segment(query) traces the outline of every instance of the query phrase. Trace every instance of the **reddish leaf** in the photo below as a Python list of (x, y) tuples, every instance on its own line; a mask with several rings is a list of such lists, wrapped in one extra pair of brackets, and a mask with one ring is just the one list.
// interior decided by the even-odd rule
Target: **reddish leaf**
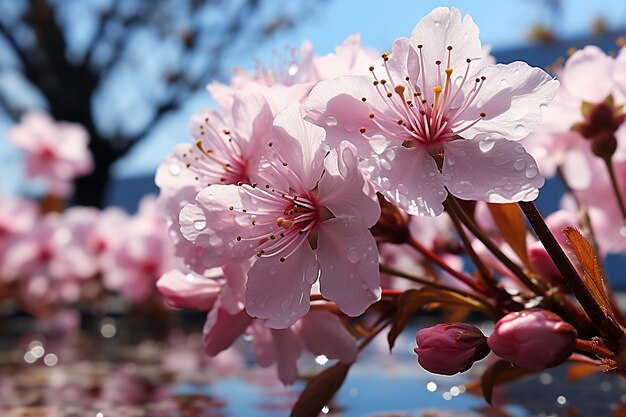
[(528, 257), (526, 242), (527, 229), (526, 224), (518, 206), (512, 203), (502, 204), (488, 203), (489, 210), (502, 236), (523, 263), (528, 269), (532, 269)]
[(592, 247), (583, 235), (576, 229), (572, 227), (565, 227), (564, 232), (567, 237), (582, 268), (583, 272), (583, 280), (597, 302), (608, 311), (612, 311), (609, 297), (607, 294), (607, 289), (604, 275), (599, 266), (598, 260)]
[(476, 309), (480, 309), (481, 305), (469, 298), (453, 292), (444, 290), (425, 287), (417, 290), (408, 290), (398, 298), (398, 309), (388, 335), (388, 339), (390, 350), (394, 347), (395, 341), (413, 315), (420, 310), (430, 305), (447, 305), (469, 307)]
[(507, 361), (503, 360), (499, 360), (484, 372), (481, 379), (481, 386), (484, 398), (490, 405), (494, 387), (501, 384), (507, 383), (533, 373), (534, 371), (522, 368), (515, 367)]
[(575, 382), (586, 377), (591, 375), (595, 373), (603, 372), (603, 368), (599, 366), (591, 364), (576, 363), (568, 367), (567, 374), (567, 380), (570, 382)]
[(299, 397), (294, 406), (290, 415), (292, 417), (318, 417), (323, 407), (329, 403), (332, 398), (342, 385), (352, 364), (346, 364), (338, 361), (336, 364), (323, 371), (311, 379)]

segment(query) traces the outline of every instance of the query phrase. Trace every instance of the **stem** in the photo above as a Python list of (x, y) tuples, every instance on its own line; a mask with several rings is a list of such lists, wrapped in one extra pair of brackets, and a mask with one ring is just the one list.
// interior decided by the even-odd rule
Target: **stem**
[(614, 167), (610, 158), (603, 158), (609, 174), (613, 190), (620, 209), (623, 221), (626, 221), (626, 207), (624, 201), (617, 179), (615, 172)]
[(477, 254), (473, 248), (469, 239), (463, 228), (463, 226), (453, 210), (449, 209), (445, 201), (444, 205), (462, 242), (468, 255), (471, 257), (483, 280), (491, 289), (497, 289), (497, 282), (491, 272)]
[(417, 283), (441, 290), (455, 293), (469, 299), (475, 303), (476, 308), (493, 317), (498, 318), (502, 317), (503, 313), (491, 305), (488, 301), (481, 298), (476, 295), (466, 292), (460, 289), (433, 282), (426, 279), (414, 276), (381, 264), (380, 267), (381, 272), (404, 278)]
[(580, 339), (576, 339), (576, 350), (578, 350), (593, 354), (601, 358), (614, 358), (614, 353), (608, 349), (601, 346), (591, 341)]
[(474, 222), (460, 206), (455, 197), (452, 197), (446, 200), (450, 209), (472, 233), (477, 238), (492, 252), (497, 259), (501, 262), (525, 285), (532, 291), (538, 294), (544, 294), (545, 290), (536, 282), (527, 276), (521, 268), (507, 257), (498, 247)]
[(408, 243), (415, 249), (421, 253), (429, 260), (441, 267), (444, 270), (477, 292), (482, 293), (485, 291), (484, 286), (478, 283), (468, 276), (454, 269), (447, 264), (438, 256), (433, 252), (411, 237), (410, 241)]
[(617, 342), (623, 340), (624, 334), (620, 327), (612, 320), (608, 320), (607, 316), (595, 299), (558, 243), (547, 226), (543, 218), (533, 202), (526, 202), (520, 201), (518, 204), (524, 213), (542, 243), (563, 277), (565, 282), (572, 291), (591, 320), (598, 329), (602, 326), (606, 324), (608, 335)]

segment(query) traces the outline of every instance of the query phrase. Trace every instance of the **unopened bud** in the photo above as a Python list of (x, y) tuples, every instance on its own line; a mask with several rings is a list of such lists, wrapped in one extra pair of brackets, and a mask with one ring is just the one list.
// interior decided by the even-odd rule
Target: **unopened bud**
[(495, 354), (516, 366), (533, 370), (540, 370), (556, 366), (565, 361), (572, 353), (576, 344), (577, 332), (575, 328), (553, 312), (541, 309), (531, 309), (510, 313), (498, 321), (493, 332), (488, 339), (488, 344)]
[(414, 349), (420, 365), (429, 372), (445, 375), (451, 375), (468, 370), (474, 362), (484, 358), (490, 352), (487, 343), (487, 339), (479, 329), (474, 326), (463, 323), (451, 323), (449, 324), (439, 324), (429, 328), (421, 329), (416, 336), (416, 340), (418, 347)]

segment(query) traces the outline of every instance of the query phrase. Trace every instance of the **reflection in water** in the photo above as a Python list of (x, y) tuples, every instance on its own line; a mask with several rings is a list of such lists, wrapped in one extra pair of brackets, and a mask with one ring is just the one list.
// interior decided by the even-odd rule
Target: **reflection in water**
[[(240, 345), (212, 359), (203, 355), (201, 335), (173, 331), (160, 339), (132, 343), (140, 337), (129, 332), (127, 323), (111, 319), (98, 320), (95, 331), (70, 334), (26, 333), (24, 323), (11, 323), (11, 336), (0, 341), (0, 417), (172, 417), (287, 416), (305, 382), (287, 388), (277, 381), (275, 370), (250, 368), (246, 355), (251, 341), (240, 340)], [(398, 341), (392, 358), (383, 336), (362, 354), (367, 356), (354, 367), (336, 399), (322, 410), (322, 415), (347, 417), (366, 416), (454, 417), (481, 416), (568, 416), (574, 409), (581, 416), (615, 416), (624, 411), (623, 401), (626, 397), (626, 383), (621, 378), (604, 375), (593, 375), (571, 384), (566, 382), (567, 366), (541, 373), (532, 378), (510, 385), (507, 390), (496, 392), (495, 402), (507, 406), (497, 409), (487, 407), (481, 398), (469, 393), (470, 380), (480, 374), (480, 368), (459, 377), (445, 377), (428, 374), (416, 366), (412, 348), (412, 331)], [(302, 358), (302, 370), (310, 376), (332, 363), (325, 356)]]

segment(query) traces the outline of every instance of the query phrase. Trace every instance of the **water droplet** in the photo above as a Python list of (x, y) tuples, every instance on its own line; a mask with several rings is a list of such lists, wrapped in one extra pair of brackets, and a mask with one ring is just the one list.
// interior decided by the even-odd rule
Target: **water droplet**
[(521, 137), (526, 135), (527, 133), (526, 127), (520, 124), (515, 127), (515, 131), (517, 135)]
[(169, 171), (172, 176), (177, 176), (180, 174), (181, 170), (180, 166), (177, 164), (171, 164), (169, 167)]
[(288, 73), (290, 76), (294, 76), (298, 71), (299, 67), (298, 67), (297, 63), (294, 62), (290, 64), (288, 68)]
[(275, 275), (277, 271), (277, 268), (274, 266), (273, 266), (269, 268), (268, 271), (270, 275)]
[(389, 161), (382, 159), (384, 160), (380, 160), (380, 166), (385, 170), (391, 170), (391, 165)]
[(194, 229), (198, 231), (202, 231), (206, 226), (206, 221), (204, 220), (198, 220), (194, 221)]
[(517, 159), (513, 164), (515, 169), (519, 171), (524, 170), (522, 169), (526, 168), (526, 161), (523, 159)]
[[(209, 239), (209, 245), (212, 246), (219, 246), (223, 244), (223, 239), (216, 235), (212, 235)], [(195, 228), (195, 223), (194, 226)]]
[(390, 182), (388, 178), (383, 178), (380, 180), (380, 184), (383, 189), (389, 189), (390, 187)]
[(548, 109), (548, 104), (543, 103), (541, 104), (540, 105), (540, 109), (543, 113), (544, 112)]
[(434, 26), (436, 27), (440, 27), (441, 23), (437, 21), (438, 22), (434, 22)]
[(532, 164), (528, 166), (525, 173), (526, 177), (530, 179), (536, 177), (538, 173), (538, 171), (537, 167), (533, 164)]
[(518, 145), (515, 149), (516, 152), (522, 154), (526, 153), (525, 149), (522, 145)]
[(453, 188), (455, 193), (460, 195), (468, 193), (473, 191), (474, 189), (473, 185), (468, 181), (466, 180), (462, 180), (455, 184)]
[(505, 190), (510, 192), (511, 190), (512, 192), (515, 187), (512, 184), (508, 183), (507, 183), (503, 186), (504, 190)]
[(333, 127), (337, 126), (337, 119), (335, 118), (336, 117), (330, 116), (326, 118), (325, 121), (326, 126), (331, 127)]
[(361, 257), (361, 252), (355, 247), (349, 247), (346, 252), (346, 256), (348, 260), (352, 263), (356, 263), (360, 261)]
[(449, 166), (450, 166), (454, 165), (455, 161), (453, 157), (449, 155), (446, 155), (445, 158), (445, 160)]
[(479, 142), (479, 146), (480, 150), (484, 153), (488, 152), (493, 148), (495, 144), (495, 140), (491, 137), (487, 137)]
[(408, 194), (408, 187), (404, 184), (401, 183), (397, 185), (397, 189), (400, 193), (404, 194)]
[(520, 74), (520, 70), (519, 69), (515, 69), (514, 72), (515, 75), (519, 75)]
[(358, 127), (355, 122), (349, 121), (345, 123), (344, 122), (343, 128), (348, 132), (352, 132), (356, 131)]
[(390, 148), (391, 149), (387, 149), (386, 153), (385, 151), (385, 156), (389, 161), (393, 161), (396, 155), (395, 150)]
[(500, 84), (502, 87), (506, 87), (508, 84), (507, 80), (505, 79), (501, 79)]

